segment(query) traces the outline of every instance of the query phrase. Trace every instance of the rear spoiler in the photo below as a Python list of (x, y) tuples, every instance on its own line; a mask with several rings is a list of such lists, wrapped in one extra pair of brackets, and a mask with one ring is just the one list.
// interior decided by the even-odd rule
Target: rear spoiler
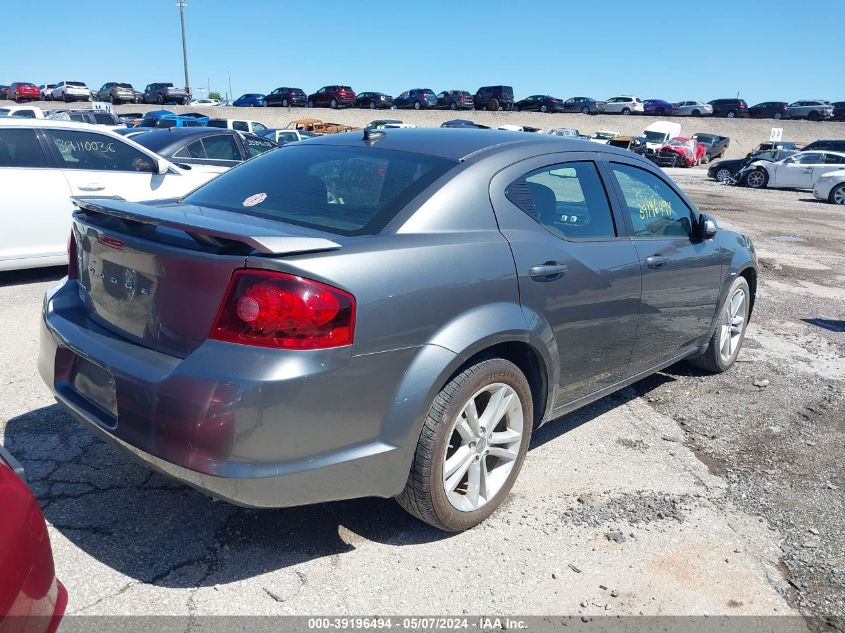
[(182, 210), (171, 207), (160, 207), (113, 198), (91, 198), (71, 197), (73, 204), (84, 212), (109, 216), (136, 223), (168, 227), (186, 232), (199, 242), (205, 244), (213, 243), (217, 239), (242, 243), (266, 255), (292, 254), (340, 249), (341, 245), (328, 239), (301, 235), (267, 226), (270, 222), (242, 215), (242, 222), (224, 216), (228, 215), (237, 216), (224, 211), (214, 214), (206, 214), (197, 211), (198, 207), (185, 205)]

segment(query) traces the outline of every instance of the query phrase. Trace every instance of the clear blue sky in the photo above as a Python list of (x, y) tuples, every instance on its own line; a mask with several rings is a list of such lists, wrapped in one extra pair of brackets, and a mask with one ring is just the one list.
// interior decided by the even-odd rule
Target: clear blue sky
[[(189, 0), (186, 15), (191, 85), (226, 92), (228, 70), (235, 96), (245, 92), (267, 92), (281, 85), (292, 85), (311, 92), (328, 83), (350, 84), (356, 91), (375, 90), (395, 94), (414, 87), (475, 90), (482, 84), (511, 84), (518, 98), (537, 93), (565, 97), (581, 95), (602, 99), (619, 93), (671, 100), (741, 96), (751, 102), (819, 97), (843, 101), (842, 29), (845, 24), (845, 0), (809, 1), (685, 0), (646, 2), (639, 0), (572, 1), (454, 0), (383, 1)], [(45, 0), (25, 2), (3, 1), (3, 59), (0, 82), (82, 80), (95, 89), (107, 81), (130, 81), (137, 89), (155, 80), (183, 84), (179, 15), (175, 0), (145, 0), (127, 3), (104, 0)]]

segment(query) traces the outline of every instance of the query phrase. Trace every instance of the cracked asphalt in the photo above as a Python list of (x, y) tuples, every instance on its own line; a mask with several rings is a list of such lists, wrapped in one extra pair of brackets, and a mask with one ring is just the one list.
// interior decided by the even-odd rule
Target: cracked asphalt
[(705, 181), (699, 169), (672, 174), (702, 208), (754, 238), (763, 264), (758, 301), (739, 364), (720, 377), (704, 376), (681, 364), (538, 429), (519, 480), (504, 508), (475, 530), (448, 536), (417, 522), (390, 500), (369, 499), (280, 510), (249, 510), (215, 502), (128, 459), (56, 406), (36, 372), (38, 318), (43, 292), (63, 274), (56, 269), (0, 274), (0, 439), (23, 464), (49, 524), (57, 572), (69, 592), (68, 614), (162, 614), (194, 617), (207, 614), (388, 614), (745, 615), (807, 615), (817, 630), (843, 629), (845, 613), (845, 503), (843, 389), (845, 385), (845, 248), (842, 209), (809, 201), (808, 193), (738, 190)]

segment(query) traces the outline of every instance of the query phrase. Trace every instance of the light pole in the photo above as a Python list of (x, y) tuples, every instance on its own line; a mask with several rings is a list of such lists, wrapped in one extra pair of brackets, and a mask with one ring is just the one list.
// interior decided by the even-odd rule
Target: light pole
[(187, 50), (186, 41), (184, 9), (187, 5), (186, 0), (177, 0), (177, 6), (180, 12), (181, 29), (183, 56), (185, 87), (186, 91), (190, 96), (191, 92), (188, 71)]

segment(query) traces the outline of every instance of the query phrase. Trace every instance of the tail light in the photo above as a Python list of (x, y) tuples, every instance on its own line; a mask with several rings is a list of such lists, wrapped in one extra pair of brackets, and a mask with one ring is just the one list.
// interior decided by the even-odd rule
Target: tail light
[(68, 251), (68, 279), (79, 279), (79, 274), (78, 259), (77, 244), (72, 230), (68, 242), (67, 253)]
[(745, 107), (746, 107), (744, 103), (740, 103), (739, 106), (740, 109), (745, 109)]
[(355, 313), (355, 299), (351, 294), (325, 284), (289, 274), (252, 269), (241, 269), (234, 273), (208, 338), (235, 343), (279, 349), (323, 349), (350, 345), (353, 341)]

